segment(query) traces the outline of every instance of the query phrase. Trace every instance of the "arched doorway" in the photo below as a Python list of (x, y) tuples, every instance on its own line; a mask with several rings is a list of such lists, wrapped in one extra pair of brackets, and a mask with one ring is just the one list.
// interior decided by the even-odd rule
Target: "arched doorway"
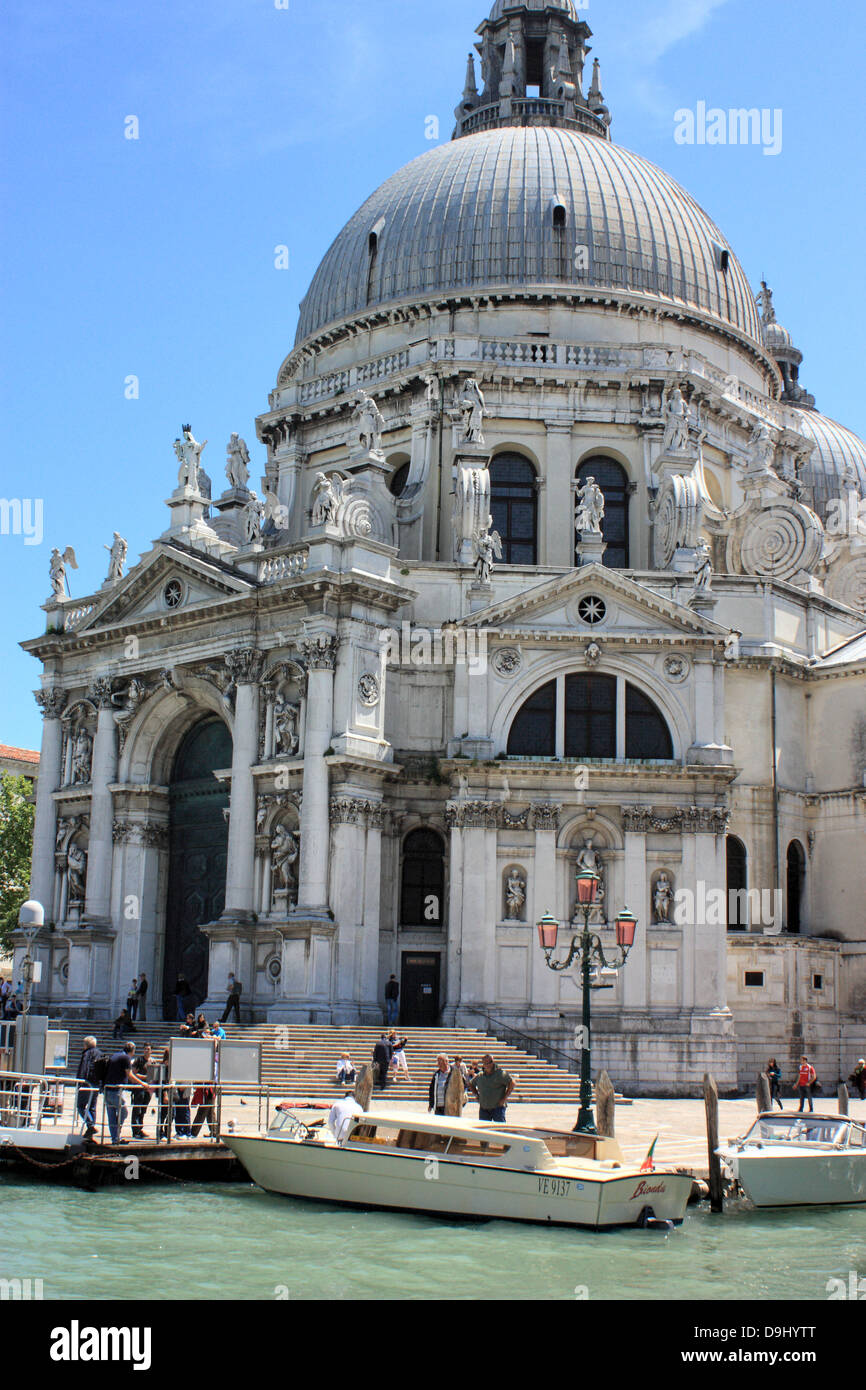
[(747, 883), (748, 869), (746, 847), (737, 836), (729, 835), (726, 840), (727, 921), (727, 931), (747, 931), (749, 926)]
[(802, 927), (802, 902), (806, 868), (806, 859), (804, 850), (797, 840), (789, 842), (787, 853), (787, 930), (788, 934), (800, 934)]
[(227, 856), (228, 828), (224, 812), (230, 803), (227, 788), (213, 777), (214, 771), (232, 766), (232, 739), (222, 719), (212, 716), (199, 721), (184, 737), (175, 758), (170, 785), (170, 849), (163, 984), (164, 1006), (168, 1020), (176, 1017), (174, 993), (178, 972), (184, 972), (190, 988), (190, 1008), (201, 1003), (208, 994), (208, 942), (199, 925), (217, 919), (224, 908)]

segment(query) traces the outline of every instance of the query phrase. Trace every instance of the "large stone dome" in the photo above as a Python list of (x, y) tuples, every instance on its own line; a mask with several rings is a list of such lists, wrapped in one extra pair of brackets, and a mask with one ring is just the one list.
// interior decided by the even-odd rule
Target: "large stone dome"
[[(446, 294), (516, 288), (609, 289), (673, 304), (710, 318), (761, 343), (762, 328), (749, 282), (721, 232), (689, 194), (654, 164), (597, 136), (544, 125), (491, 129), (444, 144), (415, 159), (381, 185), (343, 229), (323, 259), (302, 303), (296, 345), (331, 325), (374, 308)], [(576, 259), (589, 257), (584, 269), (577, 269)]]
[(505, 16), (508, 11), (524, 8), (530, 11), (561, 10), (576, 22), (579, 17), (573, 0), (495, 0), (489, 17), (491, 21), (496, 21)]
[(797, 411), (799, 431), (808, 439), (814, 441), (816, 448), (802, 472), (802, 480), (812, 491), (815, 504), (820, 512), (824, 512), (831, 499), (843, 497), (846, 489), (845, 480), (853, 477), (862, 496), (866, 497), (866, 444), (850, 429), (815, 410)]

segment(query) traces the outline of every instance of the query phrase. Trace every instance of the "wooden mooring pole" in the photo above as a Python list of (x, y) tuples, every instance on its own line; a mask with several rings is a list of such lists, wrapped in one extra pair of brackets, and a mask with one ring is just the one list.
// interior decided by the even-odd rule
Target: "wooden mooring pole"
[(844, 1082), (840, 1082), (838, 1086), (837, 1097), (838, 1095), (838, 1113), (847, 1117), (849, 1113), (849, 1095), (847, 1086)]
[(596, 1082), (596, 1124), (599, 1135), (613, 1138), (615, 1134), (615, 1089), (606, 1070), (602, 1070)]
[(758, 1114), (769, 1113), (772, 1109), (771, 1089), (769, 1079), (766, 1073), (759, 1073), (757, 1080), (757, 1088), (756, 1095)]
[(720, 1213), (724, 1211), (721, 1161), (715, 1152), (719, 1145), (718, 1128), (718, 1089), (715, 1080), (709, 1074), (705, 1074), (703, 1083), (708, 1150), (710, 1203), (712, 1212)]

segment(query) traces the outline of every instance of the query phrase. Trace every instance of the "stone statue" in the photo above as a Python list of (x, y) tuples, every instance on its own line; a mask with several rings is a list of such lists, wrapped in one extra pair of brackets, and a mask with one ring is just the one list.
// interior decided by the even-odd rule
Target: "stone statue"
[(600, 855), (594, 848), (594, 842), (593, 837), (586, 837), (577, 857), (576, 875), (586, 870), (590, 870), (597, 874), (599, 879), (597, 887), (595, 901), (596, 905), (600, 905), (604, 897), (604, 872), (603, 863)]
[(67, 852), (68, 892), (68, 900), (70, 904), (83, 902), (85, 898), (87, 856), (86, 851), (74, 842), (70, 842)]
[(773, 293), (772, 289), (768, 287), (766, 281), (762, 280), (761, 285), (761, 289), (756, 296), (756, 301), (761, 312), (764, 324), (776, 323), (776, 316), (773, 301)]
[(313, 527), (328, 523), (335, 524), (337, 508), (342, 498), (342, 484), (340, 479), (334, 475), (328, 476), (320, 472), (317, 476), (313, 491), (313, 500), (311, 520)]
[(376, 403), (364, 390), (356, 392), (354, 409), (352, 418), (356, 425), (357, 443), (365, 453), (381, 453), (381, 438), (384, 425), (384, 419)]
[(474, 444), (484, 445), (483, 422), (486, 411), (484, 398), (476, 378), (469, 378), (465, 383), (458, 404), (462, 419), (463, 435), (464, 441)]
[(704, 593), (709, 591), (711, 587), (713, 571), (712, 566), (710, 548), (706, 540), (701, 538), (697, 550), (697, 564), (694, 576), (694, 591)]
[(148, 696), (148, 686), (137, 677), (132, 677), (127, 689), (123, 706), (115, 715), (115, 722), (123, 729), (128, 728), (141, 705)]
[(654, 919), (656, 923), (668, 923), (670, 919), (670, 909), (673, 898), (673, 892), (670, 880), (666, 872), (662, 870), (657, 879), (653, 895), (653, 907)]
[(112, 545), (103, 547), (109, 551), (109, 569), (106, 582), (115, 582), (123, 578), (123, 573), (128, 550), (128, 542), (122, 538), (118, 532), (114, 532)]
[(578, 533), (582, 534), (586, 533), (601, 534), (605, 508), (604, 492), (590, 475), (584, 485), (577, 489), (577, 504), (575, 527)]
[(689, 446), (689, 424), (691, 411), (679, 387), (674, 387), (665, 406), (665, 428), (663, 446), (663, 453), (682, 453), (687, 451)]
[(248, 545), (260, 541), (264, 505), (253, 490), (242, 510), (245, 540)]
[(249, 479), (249, 468), (250, 458), (246, 442), (239, 437), (237, 433), (232, 433), (227, 449), (226, 476), (232, 489), (246, 490)]
[(516, 869), (511, 869), (506, 884), (506, 917), (510, 920), (519, 921), (523, 919), (523, 910), (526, 899), (526, 881), (523, 875)]
[(500, 560), (502, 556), (502, 549), (501, 538), (497, 530), (490, 531), (493, 521), (492, 516), (488, 516), (487, 529), (477, 533), (474, 540), (474, 548), (476, 560), (475, 567), (476, 582), (487, 586), (490, 582), (495, 560)]
[(62, 555), (57, 548), (53, 548), (50, 559), (50, 578), (54, 597), (62, 599), (66, 597), (66, 566), (70, 565), (74, 570), (78, 568), (74, 550), (68, 545)]
[(182, 430), (182, 438), (174, 441), (174, 449), (180, 465), (178, 473), (178, 481), (180, 486), (187, 486), (196, 491), (201, 492), (200, 463), (202, 453), (207, 444), (207, 439), (201, 443), (196, 442), (189, 425), (183, 425)]
[(748, 472), (753, 473), (769, 472), (772, 468), (775, 455), (775, 445), (770, 431), (767, 425), (759, 421), (753, 428), (748, 450)]
[(90, 782), (93, 741), (87, 729), (82, 725), (77, 731), (74, 739), (72, 757), (72, 784), (85, 784)]
[(439, 380), (435, 375), (429, 374), (423, 378), (425, 385), (425, 401), (428, 408), (433, 409), (438, 404), (439, 398)]
[(264, 501), (264, 520), (261, 533), (269, 535), (275, 534), (288, 528), (288, 508), (280, 502), (277, 494), (266, 485)]
[(299, 746), (299, 735), (300, 707), (279, 695), (274, 706), (274, 728), (277, 751), (284, 754), (292, 755), (296, 754)]
[(299, 856), (299, 839), (284, 825), (278, 824), (271, 842), (273, 876), (283, 890), (287, 890), (294, 884), (295, 878), (294, 868)]

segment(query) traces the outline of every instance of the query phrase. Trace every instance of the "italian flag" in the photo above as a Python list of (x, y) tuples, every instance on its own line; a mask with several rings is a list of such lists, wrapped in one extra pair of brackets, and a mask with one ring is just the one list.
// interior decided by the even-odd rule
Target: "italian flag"
[(640, 1167), (640, 1172), (645, 1173), (654, 1172), (653, 1154), (660, 1134), (657, 1134), (652, 1143), (646, 1157)]

